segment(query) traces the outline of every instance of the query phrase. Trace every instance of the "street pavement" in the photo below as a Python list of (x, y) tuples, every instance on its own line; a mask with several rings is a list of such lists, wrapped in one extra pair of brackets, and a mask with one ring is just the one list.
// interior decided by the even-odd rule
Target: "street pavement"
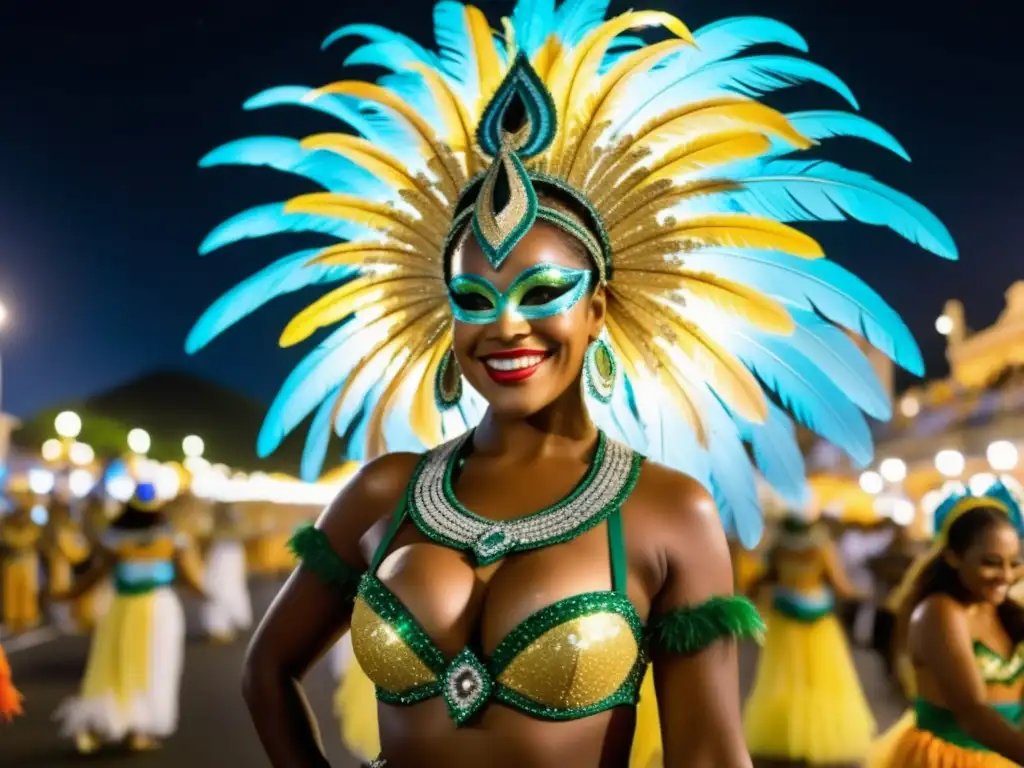
[[(112, 748), (84, 758), (75, 754), (72, 743), (59, 739), (51, 715), (63, 698), (75, 692), (84, 666), (89, 641), (82, 637), (58, 637), (52, 630), (44, 629), (23, 638), (5, 640), (16, 682), (25, 695), (26, 715), (7, 726), (0, 725), (0, 766), (7, 768), (179, 768), (260, 768), (268, 766), (241, 698), (239, 682), (245, 639), (231, 646), (211, 646), (196, 634), (191, 635), (187, 647), (179, 732), (154, 753), (135, 754)], [(334, 686), (326, 660), (312, 670), (304, 685), (319, 722), (332, 767), (357, 768), (359, 763), (346, 754), (339, 742), (339, 729), (333, 717), (331, 703)], [(882, 672), (878, 659), (868, 652), (854, 652), (862, 681), (881, 727), (887, 727), (901, 714), (903, 704)], [(257, 614), (266, 609), (279, 585), (273, 582), (256, 581), (252, 587)], [(748, 690), (756, 664), (756, 650), (744, 647), (741, 657), (741, 675), (744, 691)], [(196, 605), (186, 600), (190, 629), (198, 626)]]

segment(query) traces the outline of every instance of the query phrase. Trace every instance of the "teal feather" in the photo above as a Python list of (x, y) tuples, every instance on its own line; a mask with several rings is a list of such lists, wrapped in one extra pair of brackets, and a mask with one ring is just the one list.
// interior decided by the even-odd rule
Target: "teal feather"
[(712, 250), (691, 252), (684, 257), (687, 267), (696, 271), (707, 271), (758, 289), (770, 296), (802, 309), (817, 311), (831, 321), (860, 335), (902, 367), (917, 376), (924, 375), (924, 365), (918, 345), (900, 316), (872, 289), (861, 280), (837, 263), (826, 259), (808, 260), (780, 252), (747, 250)]
[(286, 203), (280, 202), (256, 206), (233, 216), (218, 226), (208, 234), (199, 247), (199, 254), (205, 255), (223, 247), (242, 240), (296, 232), (319, 233), (346, 240), (355, 240), (371, 233), (367, 227), (331, 217), (285, 212)]
[(581, 42), (587, 33), (604, 22), (611, 0), (566, 0), (556, 12), (554, 24), (554, 30), (565, 46), (572, 49)]
[(320, 405), (312, 420), (307, 434), (300, 466), (300, 477), (307, 482), (315, 482), (320, 478), (331, 438), (331, 417), (336, 400), (340, 393), (340, 386), (329, 393)]
[(475, 48), (465, 15), (465, 6), (461, 3), (450, 0), (441, 0), (434, 7), (434, 26), (436, 39), (440, 50), (440, 69), (452, 78), (467, 101), (471, 104), (479, 98), (481, 89), (478, 66), (475, 56)]
[(200, 160), (199, 167), (204, 168), (232, 165), (264, 166), (303, 177), (315, 182), (328, 191), (367, 195), (373, 199), (379, 201), (389, 198), (389, 189), (372, 174), (345, 157), (322, 150), (307, 150), (295, 139), (277, 136), (256, 136), (230, 142), (211, 151)]
[[(859, 115), (840, 111), (819, 110), (789, 113), (787, 117), (794, 128), (805, 137), (817, 141), (834, 137), (851, 137), (869, 141), (890, 151), (909, 162), (910, 158), (905, 149), (891, 133), (875, 123)], [(783, 145), (786, 152), (791, 151), (789, 145)]]
[(554, 25), (555, 11), (555, 0), (519, 0), (510, 18), (511, 23), (515, 31), (515, 37), (518, 48), (529, 56), (533, 56), (536, 51), (542, 47)]
[[(391, 51), (404, 64), (391, 67), (396, 71), (407, 62), (418, 61), (434, 68), (439, 67), (439, 58), (414, 40), (405, 35), (374, 24), (350, 24), (337, 29), (324, 40), (320, 50), (325, 50), (342, 39), (353, 36), (363, 37), (371, 42), (359, 49), (381, 45), (382, 50)], [(405, 50), (399, 55), (400, 48)]]
[(320, 253), (321, 249), (307, 249), (285, 256), (238, 284), (214, 302), (203, 314), (190, 331), (186, 341), (186, 352), (193, 355), (226, 330), (277, 297), (315, 285), (341, 281), (355, 274), (356, 269), (346, 266), (309, 265), (308, 262)]
[(737, 169), (714, 172), (714, 176), (736, 181), (743, 187), (709, 195), (703, 205), (713, 205), (719, 198), (737, 210), (783, 222), (802, 221), (840, 221), (852, 219), (868, 224), (888, 227), (910, 241), (944, 258), (954, 260), (958, 258), (957, 248), (949, 232), (939, 219), (920, 203), (863, 173), (850, 170), (827, 161), (776, 159), (763, 164), (741, 163)]
[(755, 464), (767, 483), (789, 504), (799, 507), (808, 500), (810, 492), (806, 477), (804, 458), (797, 440), (796, 430), (788, 414), (769, 401), (767, 418), (763, 424), (754, 424), (735, 418), (742, 438), (750, 446)]

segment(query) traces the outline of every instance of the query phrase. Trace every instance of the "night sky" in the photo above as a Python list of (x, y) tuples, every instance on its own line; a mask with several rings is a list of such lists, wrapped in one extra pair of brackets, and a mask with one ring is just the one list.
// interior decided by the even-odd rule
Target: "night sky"
[[(4, 408), (23, 416), (54, 403), (92, 393), (157, 367), (187, 369), (269, 401), (286, 374), (309, 347), (280, 351), (275, 340), (290, 314), (311, 297), (305, 293), (274, 304), (242, 323), (193, 359), (183, 353), (183, 341), (192, 323), (210, 302), (242, 278), (298, 245), (283, 238), (238, 244), (201, 258), (195, 248), (210, 228), (244, 208), (312, 189), (306, 182), (266, 169), (197, 169), (198, 158), (222, 142), (253, 134), (302, 135), (338, 126), (331, 119), (295, 108), (242, 112), (243, 100), (272, 84), (320, 85), (342, 77), (341, 60), (357, 43), (352, 39), (321, 53), (320, 40), (345, 22), (370, 21), (395, 26), (428, 44), (432, 3), (425, 0), (377, 3), (245, 0), (127, 4), (6, 0), (0, 8), (0, 297), (10, 306), (13, 321), (0, 339), (4, 363)], [(772, 0), (633, 0), (611, 4), (616, 13), (633, 6), (665, 9), (677, 14), (693, 29), (723, 16), (759, 13), (791, 24), (809, 40), (811, 58), (833, 70), (851, 86), (865, 115), (892, 131), (915, 160), (909, 165), (882, 150), (836, 139), (829, 148), (831, 158), (875, 175), (928, 205), (949, 226), (961, 250), (961, 264), (947, 263), (880, 229), (841, 223), (813, 229), (832, 257), (860, 274), (902, 312), (921, 343), (932, 375), (943, 373), (943, 346), (932, 325), (947, 297), (963, 298), (971, 326), (983, 327), (996, 318), (1011, 280), (1023, 278), (1022, 229), (1024, 161), (1019, 93), (1024, 61), (1018, 45), (1022, 10), (996, 12), (997, 3), (959, 3), (955, 13), (941, 13), (933, 2)], [(784, 109), (844, 108), (836, 95), (804, 86), (774, 103)], [(512, 0), (481, 0), (495, 27)]]

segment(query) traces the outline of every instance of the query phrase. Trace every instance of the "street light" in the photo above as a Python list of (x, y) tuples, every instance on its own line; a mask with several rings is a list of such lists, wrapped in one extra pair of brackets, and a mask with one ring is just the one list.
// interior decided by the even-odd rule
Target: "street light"
[(70, 447), (68, 454), (71, 462), (77, 466), (85, 466), (93, 463), (95, 459), (95, 453), (92, 447), (85, 443), (79, 442), (74, 442)]
[(859, 478), (859, 485), (864, 492), (873, 495), (877, 495), (883, 490), (884, 486), (883, 478), (877, 472), (871, 471), (864, 471)]
[(0, 300), (0, 329), (2, 329), (7, 323), (9, 319), (9, 312), (7, 308), (4, 303)]
[(41, 454), (44, 460), (51, 462), (55, 462), (59, 460), (63, 453), (63, 446), (60, 440), (52, 437), (44, 442), (41, 449)]
[(993, 470), (1000, 472), (1008, 472), (1013, 470), (1017, 465), (1019, 458), (1018, 450), (1014, 444), (1005, 440), (1000, 440), (992, 443), (987, 447), (986, 456), (988, 461)]
[(879, 467), (880, 474), (886, 481), (894, 484), (902, 482), (907, 477), (907, 467), (905, 462), (897, 458), (886, 458), (881, 463)]
[(182, 449), (185, 456), (191, 459), (201, 458), (205, 450), (205, 444), (202, 438), (196, 435), (189, 435), (182, 440)]
[(54, 425), (57, 434), (63, 438), (71, 440), (77, 438), (81, 431), (82, 427), (82, 420), (74, 411), (63, 411), (55, 419)]
[(935, 459), (935, 465), (937, 470), (943, 475), (948, 478), (954, 478), (959, 477), (963, 473), (965, 466), (965, 458), (959, 451), (948, 449), (937, 452)]
[(139, 428), (134, 428), (128, 434), (128, 446), (131, 451), (137, 454), (145, 455), (150, 450), (151, 444), (151, 439), (149, 434), (146, 430)]
[(936, 319), (935, 326), (937, 332), (945, 337), (949, 335), (954, 331), (955, 324), (952, 318), (947, 315), (943, 314)]

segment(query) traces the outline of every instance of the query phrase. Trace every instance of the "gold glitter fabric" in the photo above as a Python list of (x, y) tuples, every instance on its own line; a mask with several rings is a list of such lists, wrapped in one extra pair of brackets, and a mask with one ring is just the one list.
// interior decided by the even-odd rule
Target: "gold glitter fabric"
[(601, 20), (589, 0), (541, 4), (509, 0), (510, 13), (497, 31), (480, 9), (455, 2), (439, 3), (435, 21), (438, 51), (373, 24), (338, 29), (330, 42), (366, 37), (348, 60), (389, 70), (376, 84), (348, 79), (315, 88), (271, 88), (246, 102), (249, 109), (289, 104), (310, 107), (344, 121), (345, 128), (296, 141), (266, 136), (232, 142), (209, 153), (201, 165), (264, 164), (305, 177), (320, 190), (237, 215), (212, 232), (200, 248), (205, 253), (254, 236), (309, 230), (347, 241), (293, 254), (267, 267), (216, 302), (190, 332), (187, 347), (192, 353), (276, 295), (338, 282), (284, 328), (281, 344), (292, 346), (330, 329), (289, 377), (267, 416), (257, 448), (265, 456), (302, 423), (311, 424), (302, 473), (312, 480), (322, 468), (332, 433), (345, 438), (349, 459), (368, 460), (387, 451), (431, 448), (475, 425), (487, 404), (468, 386), (456, 408), (439, 409), (436, 373), (452, 344), (453, 321), (445, 265), (471, 218), (476, 238), (497, 270), (511, 244), (541, 213), (541, 192), (569, 205), (585, 226), (568, 217), (547, 217), (594, 250), (607, 300), (605, 337), (620, 367), (602, 427), (651, 458), (693, 475), (716, 493), (727, 527), (749, 546), (761, 537), (761, 516), (751, 454), (768, 483), (796, 505), (808, 494), (792, 419), (841, 447), (859, 464), (871, 461), (871, 434), (864, 414), (887, 420), (892, 407), (862, 354), (836, 326), (863, 337), (912, 372), (924, 370), (917, 346), (896, 313), (854, 276), (826, 260), (821, 244), (797, 227), (800, 222), (857, 220), (886, 227), (944, 258), (957, 258), (956, 246), (943, 224), (921, 205), (866, 175), (804, 152), (836, 136), (853, 136), (905, 157), (894, 137), (857, 115), (814, 109), (785, 114), (757, 100), (762, 95), (809, 80), (830, 88), (856, 108), (856, 99), (840, 78), (799, 56), (746, 54), (762, 43), (805, 49), (803, 38), (780, 22), (754, 17), (722, 20), (694, 32), (669, 12), (633, 11)]
[(523, 650), (498, 677), (499, 683), (517, 693), (546, 706), (558, 709), (579, 709), (591, 706), (615, 694), (629, 678), (639, 653), (637, 642), (626, 619), (614, 613), (601, 613), (574, 619), (549, 630)]
[(357, 598), (351, 621), (351, 631), (353, 651), (364, 671), (377, 687), (386, 691), (399, 694), (436, 681), (437, 677), (420, 659), (394, 626), (380, 616), (361, 598)]

